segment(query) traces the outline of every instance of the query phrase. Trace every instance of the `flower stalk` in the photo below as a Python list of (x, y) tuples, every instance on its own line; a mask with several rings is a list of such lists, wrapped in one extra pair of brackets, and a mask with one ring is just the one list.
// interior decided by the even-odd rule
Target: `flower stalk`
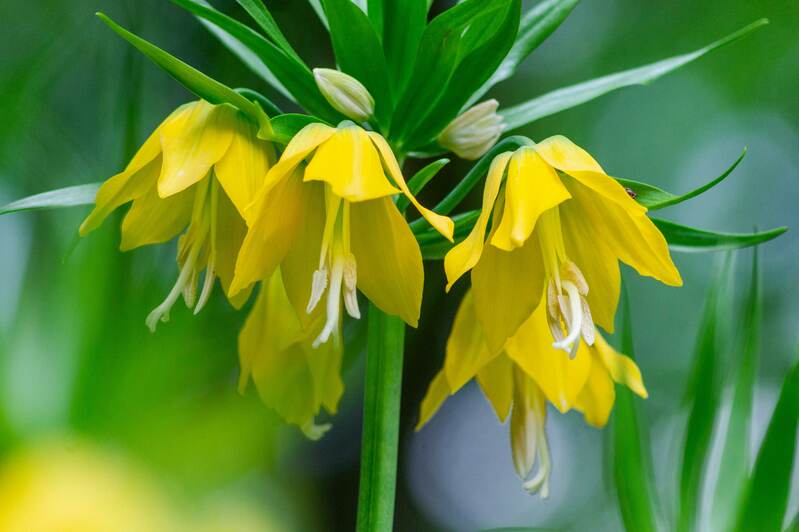
[(405, 324), (400, 318), (388, 315), (370, 303), (368, 317), (368, 332), (366, 366), (364, 390), (364, 408), (357, 523), (357, 532), (369, 532), (393, 530), (394, 498), (395, 498), (403, 358)]

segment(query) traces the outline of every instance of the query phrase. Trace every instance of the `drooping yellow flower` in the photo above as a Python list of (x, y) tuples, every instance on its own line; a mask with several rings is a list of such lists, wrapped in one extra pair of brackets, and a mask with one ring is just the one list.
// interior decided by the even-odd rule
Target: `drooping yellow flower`
[(434, 378), (422, 403), (417, 431), (434, 415), (446, 398), (474, 378), (491, 404), (500, 421), (504, 422), (510, 413), (510, 440), (513, 460), (517, 473), (524, 481), (524, 488), (531, 492), (539, 491), (542, 497), (547, 497), (551, 465), (545, 431), (547, 400), (562, 413), (574, 408), (583, 413), (586, 423), (599, 428), (606, 424), (615, 400), (614, 382), (624, 384), (641, 397), (648, 397), (639, 370), (631, 359), (614, 351), (599, 333), (595, 334), (593, 346), (581, 341), (573, 359), (564, 351), (552, 346), (546, 307), (542, 305), (528, 318), (497, 354), (492, 354), (478, 319), (473, 292), (468, 292), (460, 305), (447, 345), (444, 367)]
[[(274, 148), (270, 144), (257, 138), (257, 125), (251, 122), (240, 112), (228, 105), (213, 105), (201, 100), (180, 106), (154, 131), (137, 152), (124, 171), (108, 179), (98, 190), (95, 207), (80, 227), (82, 236), (97, 228), (110, 213), (121, 205), (133, 201), (122, 223), (120, 248), (124, 251), (145, 245), (165, 242), (180, 234), (177, 259), (180, 269), (177, 281), (165, 300), (146, 319), (147, 326), (153, 331), (159, 321), (168, 321), (170, 309), (182, 294), (187, 305), (197, 313), (207, 301), (217, 276), (227, 294), (233, 277), (236, 256), (246, 231), (243, 212), (253, 199), (275, 158)], [(247, 298), (247, 292), (229, 300), (238, 308)], [(196, 290), (199, 276), (204, 269), (205, 275), (199, 298)]]
[(343, 345), (329, 342), (316, 348), (312, 347), (313, 340), (324, 324), (324, 314), (315, 310), (308, 325), (301, 323), (296, 311), (289, 301), (279, 269), (261, 287), (260, 292), (239, 336), (240, 377), (239, 389), (242, 394), (251, 376), (262, 400), (288, 422), (299, 426), (310, 439), (318, 439), (330, 428), (330, 424), (320, 425), (313, 421), (322, 407), (330, 414), (335, 414), (343, 389), (340, 373)]
[(339, 328), (342, 298), (347, 312), (357, 319), (360, 315), (356, 294), (356, 287), (383, 311), (400, 317), (414, 327), (418, 322), (423, 283), (422, 257), (418, 244), (391, 196), (401, 192), (410, 200), (428, 222), (451, 241), (453, 230), (452, 221), (421, 206), (408, 189), (398, 164), (387, 142), (378, 133), (366, 131), (355, 125), (345, 123), (336, 128), (314, 123), (306, 126), (288, 144), (279, 161), (269, 172), (262, 188), (247, 213), (249, 229), (237, 261), (230, 293), (235, 294), (260, 280), (269, 278), (280, 263), (287, 296), (305, 322), (317, 305), (324, 304), (326, 321), (314, 343), (316, 347), (334, 336)]
[[(470, 269), (477, 318), (483, 330), (490, 351), (497, 352), (537, 308), (541, 307), (556, 347), (575, 355), (581, 338), (591, 346), (597, 336), (595, 323), (611, 333), (620, 289), (619, 259), (643, 274), (669, 285), (681, 286), (681, 277), (671, 259), (665, 239), (646, 214), (646, 208), (635, 202), (618, 182), (607, 175), (589, 154), (561, 135), (540, 142), (498, 155), (491, 164), (484, 189), (482, 211), (471, 233), (445, 256), (445, 268), (449, 287)], [(485, 235), (490, 217), (494, 224), (487, 239)]]

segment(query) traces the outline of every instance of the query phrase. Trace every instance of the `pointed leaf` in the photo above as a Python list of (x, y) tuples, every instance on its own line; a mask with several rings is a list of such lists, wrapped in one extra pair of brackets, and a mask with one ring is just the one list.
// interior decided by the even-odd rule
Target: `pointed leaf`
[(510, 51), (496, 70), (486, 82), (472, 95), (467, 105), (474, 104), (493, 86), (509, 78), (515, 73), (517, 68), (531, 52), (541, 44), (548, 36), (552, 34), (569, 15), (580, 0), (543, 0), (527, 11), (522, 18), (516, 39)]
[(421, 37), (426, 25), (428, 7), (425, 0), (368, 0), (368, 15), (382, 43), (389, 72), (392, 86), (400, 88), (404, 86), (411, 71), (418, 50)]
[(673, 222), (652, 217), (652, 220), (667, 240), (671, 249), (686, 252), (700, 252), (726, 250), (748, 247), (766, 242), (779, 236), (787, 231), (787, 227), (781, 227), (762, 232), (746, 233), (728, 233), (712, 232), (693, 228), (677, 224)]
[(334, 51), (340, 70), (354, 77), (364, 85), (375, 100), (375, 117), (378, 123), (387, 129), (393, 108), (393, 100), (389, 84), (388, 70), (385, 57), (378, 37), (372, 24), (366, 14), (350, 0), (322, 0), (328, 18)]
[[(408, 182), (409, 189), (413, 195), (418, 194), (429, 182), (450, 160), (446, 158), (442, 158), (427, 165), (418, 171)], [(409, 204), (409, 201), (405, 195), (397, 197), (396, 204), (401, 213), (405, 211)]]
[(726, 37), (693, 52), (676, 56), (644, 66), (616, 73), (568, 87), (562, 88), (515, 106), (499, 111), (505, 119), (506, 130), (510, 131), (542, 118), (587, 102), (612, 91), (629, 86), (646, 84), (695, 60), (714, 50), (737, 40), (769, 22), (765, 19), (760, 19)]
[(273, 133), (267, 140), (269, 140), (286, 145), (304, 127), (312, 123), (326, 123), (315, 117), (308, 115), (290, 113), (276, 116), (272, 121)]
[(727, 178), (743, 159), (746, 153), (746, 147), (735, 162), (725, 170), (722, 174), (711, 181), (687, 193), (680, 195), (675, 195), (652, 185), (622, 178), (616, 178), (620, 183), (635, 194), (636, 201), (651, 210), (656, 210), (681, 203), (700, 195), (717, 185)]
[(719, 355), (721, 348), (717, 333), (721, 321), (727, 318), (723, 304), (722, 295), (728, 287), (731, 257), (728, 253), (716, 272), (714, 281), (709, 290), (696, 342), (693, 365), (685, 395), (689, 410), (683, 445), (679, 484), (678, 515), (677, 530), (681, 532), (689, 532), (695, 529), (698, 505), (701, 493), (714, 424), (718, 410), (720, 394)]
[(0, 215), (16, 212), (31, 210), (42, 210), (94, 204), (96, 193), (101, 183), (92, 183), (90, 184), (72, 186), (45, 192), (30, 196), (10, 203), (0, 207)]
[(249, 49), (264, 63), (280, 82), (294, 97), (299, 104), (311, 113), (324, 119), (336, 122), (342, 118), (330, 105), (319, 92), (312, 74), (307, 66), (286, 54), (277, 46), (247, 26), (216, 10), (200, 0), (171, 0), (176, 4), (198, 17), (220, 28), (238, 40)]
[(760, 532), (777, 532), (781, 530), (788, 502), (796, 443), (797, 423), (799, 416), (799, 364), (796, 364), (786, 377), (779, 398), (757, 457), (751, 478), (748, 483), (740, 509), (736, 530), (742, 532), (756, 530)]
[(295, 59), (297, 62), (302, 63), (303, 61), (290, 44), (285, 37), (274, 19), (262, 0), (236, 0), (242, 6), (261, 28), (270, 39), (287, 55)]
[[(640, 425), (640, 418), (634, 394), (625, 386), (617, 385), (611, 435), (612, 447), (612, 472), (619, 508), (626, 530), (638, 532), (656, 531), (652, 482), (654, 477), (651, 460), (651, 450), (645, 445), (642, 434), (646, 429)], [(635, 358), (629, 304), (626, 290), (623, 290), (620, 321), (617, 336), (621, 338), (621, 352), (633, 359)]]
[(328, 21), (322, 5), (321, 0), (308, 0), (308, 2), (316, 13), (325, 28), (329, 30), (329, 23)]
[(738, 340), (736, 346), (737, 355), (731, 365), (734, 370), (733, 376), (735, 380), (731, 407), (712, 507), (713, 528), (719, 530), (729, 530), (732, 524), (731, 519), (735, 517), (734, 511), (739, 505), (739, 499), (748, 476), (750, 426), (755, 382), (758, 364), (761, 314), (760, 283), (758, 263), (758, 248), (754, 248), (753, 253), (751, 278)]
[(211, 103), (216, 104), (228, 103), (236, 107), (258, 123), (260, 128), (259, 135), (269, 134), (269, 119), (260, 107), (239, 94), (232, 89), (204, 74), (145, 40), (126, 30), (101, 12), (95, 14), (120, 36), (136, 48), (193, 93)]

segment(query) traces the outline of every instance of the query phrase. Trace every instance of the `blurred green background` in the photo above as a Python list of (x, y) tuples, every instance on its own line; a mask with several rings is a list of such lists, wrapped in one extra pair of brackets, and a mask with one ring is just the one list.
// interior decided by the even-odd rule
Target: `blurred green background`
[[(13, 464), (32, 449), (82, 448), (123, 461), (174, 514), (226, 516), (224, 522), (202, 519), (208, 530), (353, 530), (357, 492), (362, 362), (357, 351), (345, 377), (347, 388), (333, 429), (318, 443), (309, 443), (260, 404), (252, 389), (243, 397), (237, 394), (236, 336), (246, 314), (232, 311), (218, 292), (200, 316), (177, 307), (170, 322), (151, 335), (143, 324), (146, 314), (161, 301), (175, 279), (174, 244), (118, 253), (118, 224), (111, 223), (76, 245), (76, 229), (87, 209), (4, 216), (0, 222), (0, 463)], [(663, 217), (711, 230), (736, 231), (797, 225), (799, 141), (799, 5), (794, 0), (690, 1), (583, 0), (559, 30), (532, 54), (516, 77), (493, 89), (501, 105), (509, 105), (559, 87), (697, 48), (763, 16), (772, 21), (766, 28), (644, 88), (633, 87), (530, 125), (524, 132), (535, 139), (562, 133), (590, 151), (611, 174), (652, 183), (679, 194), (721, 173), (748, 146), (748, 155), (729, 180), (703, 197), (664, 211)], [(155, 0), (7, 0), (0, 9), (0, 204), (44, 190), (101, 180), (119, 171), (132, 151), (173, 108), (191, 98), (179, 85), (141, 58), (92, 16), (99, 8), (143, 36), (230, 86), (249, 86), (275, 96), (190, 16), (167, 2)], [(524, 494), (513, 472), (506, 433), (473, 385), (451, 398), (424, 431), (413, 433), (420, 400), (443, 359), (443, 348), (463, 285), (445, 298), (441, 263), (429, 263), (421, 327), (407, 336), (397, 513), (397, 530), (465, 530), (518, 525), (615, 531), (620, 525), (606, 471), (603, 434), (584, 425), (577, 414), (550, 417), (549, 434), (555, 466), (547, 502)], [(668, 508), (684, 414), (681, 399), (715, 254), (674, 254), (686, 286), (674, 290), (625, 272), (630, 294), (638, 357), (651, 396), (642, 406), (650, 423), (661, 502)], [(799, 240), (792, 232), (762, 247), (764, 323), (753, 432), (761, 439), (779, 385), (795, 356), (799, 318)], [(300, 0), (266, 1), (291, 42), (311, 66), (333, 66), (329, 39), (308, 5)], [(429, 203), (469, 167), (456, 162), (423, 197)], [(743, 288), (748, 274), (749, 251), (739, 253), (735, 277)], [(214, 1), (215, 6), (245, 20), (234, 1)], [(735, 303), (744, 295), (741, 287), (728, 295)], [(792, 496), (789, 516), (799, 507), (799, 498)]]

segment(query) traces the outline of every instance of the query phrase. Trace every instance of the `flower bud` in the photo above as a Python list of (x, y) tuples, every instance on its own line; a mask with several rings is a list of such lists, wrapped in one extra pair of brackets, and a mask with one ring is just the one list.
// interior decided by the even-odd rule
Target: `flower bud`
[(323, 68), (315, 68), (313, 72), (316, 83), (320, 91), (331, 106), (349, 118), (356, 121), (366, 121), (373, 115), (375, 102), (373, 98), (365, 87), (357, 80), (351, 76), (336, 70)]
[(437, 139), (439, 144), (464, 159), (471, 160), (477, 159), (492, 147), (500, 136), (503, 129), (502, 117), (496, 113), (498, 106), (497, 100), (491, 99), (472, 107), (454, 119), (439, 135)]

